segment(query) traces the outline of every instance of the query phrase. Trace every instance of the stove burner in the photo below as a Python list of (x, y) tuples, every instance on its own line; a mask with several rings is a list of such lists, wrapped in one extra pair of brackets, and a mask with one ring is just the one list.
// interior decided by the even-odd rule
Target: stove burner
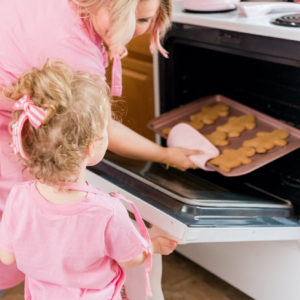
[(284, 15), (272, 21), (273, 24), (278, 25), (292, 27), (300, 27), (300, 14), (291, 14), (287, 15)]
[(231, 12), (237, 10), (237, 8), (232, 8), (232, 9), (216, 10), (211, 11), (207, 11), (203, 10), (204, 11), (193, 10), (185, 9), (182, 11), (188, 13), (201, 14), (199, 13), (204, 14), (209, 14), (220, 13), (224, 13)]

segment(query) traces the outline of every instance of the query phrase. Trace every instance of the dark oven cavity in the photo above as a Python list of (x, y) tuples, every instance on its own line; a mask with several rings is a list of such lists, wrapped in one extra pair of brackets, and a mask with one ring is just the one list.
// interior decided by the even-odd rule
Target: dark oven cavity
[[(221, 94), (285, 122), (294, 127), (300, 128), (300, 43), (292, 41), (221, 30), (181, 24), (175, 24), (167, 36), (164, 45), (169, 52), (169, 59), (160, 58), (159, 67), (160, 77), (160, 108), (162, 113), (202, 97), (215, 94)], [(248, 193), (249, 189), (257, 191), (263, 195), (267, 195), (279, 199), (289, 200), (294, 204), (297, 214), (300, 214), (300, 151), (297, 150), (247, 175), (234, 178), (227, 178), (215, 172), (191, 171), (194, 178), (204, 178), (234, 192), (236, 190), (240, 193)]]

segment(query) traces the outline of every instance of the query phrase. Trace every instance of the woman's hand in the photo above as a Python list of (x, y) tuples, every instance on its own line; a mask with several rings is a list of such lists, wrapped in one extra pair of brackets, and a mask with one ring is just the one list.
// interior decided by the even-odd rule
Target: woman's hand
[(190, 155), (198, 155), (203, 153), (199, 150), (192, 150), (174, 147), (165, 148), (145, 138), (117, 121), (112, 120), (109, 129), (109, 150), (119, 155), (129, 158), (144, 160), (162, 163), (168, 166), (177, 168), (183, 171), (189, 168), (197, 168), (189, 158)]
[(184, 171), (187, 169), (192, 168), (194, 169), (198, 167), (189, 159), (189, 156), (202, 154), (203, 152), (199, 150), (191, 150), (183, 148), (171, 147), (167, 148), (164, 148), (165, 153), (165, 157), (162, 162), (162, 163), (166, 164), (167, 167), (173, 167), (178, 169)]
[(152, 242), (153, 252), (155, 254), (168, 255), (172, 253), (174, 251), (178, 244), (177, 242), (164, 237), (159, 236), (157, 237), (152, 238)]

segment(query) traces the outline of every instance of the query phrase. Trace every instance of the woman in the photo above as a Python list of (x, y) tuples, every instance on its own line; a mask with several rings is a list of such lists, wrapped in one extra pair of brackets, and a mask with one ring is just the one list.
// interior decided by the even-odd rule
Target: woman
[[(75, 70), (82, 70), (98, 74), (105, 78), (105, 69), (108, 63), (108, 57), (102, 42), (107, 45), (109, 58), (113, 59), (112, 80), (111, 88), (114, 95), (121, 95), (121, 65), (120, 60), (126, 53), (125, 45), (135, 36), (143, 33), (150, 28), (152, 47), (157, 47), (162, 53), (166, 55), (159, 42), (159, 37), (169, 25), (171, 9), (171, 0), (53, 0), (49, 1), (31, 0), (11, 0), (0, 2), (0, 34), (1, 38), (0, 51), (0, 85), (8, 85), (13, 82), (23, 73), (33, 67), (40, 68), (47, 59), (64, 61)], [(140, 136), (128, 128), (117, 122), (113, 122), (109, 134), (109, 149), (117, 154), (138, 159), (160, 162), (184, 170), (194, 165), (187, 157), (198, 152), (179, 148), (164, 148)], [(17, 160), (11, 153), (9, 142), (8, 123), (12, 105), (1, 96), (0, 101), (0, 219), (4, 206), (6, 197), (11, 187), (15, 183), (26, 179)], [(0, 290), (16, 285), (23, 280), (23, 274), (19, 273), (16, 268), (7, 268), (0, 264)]]

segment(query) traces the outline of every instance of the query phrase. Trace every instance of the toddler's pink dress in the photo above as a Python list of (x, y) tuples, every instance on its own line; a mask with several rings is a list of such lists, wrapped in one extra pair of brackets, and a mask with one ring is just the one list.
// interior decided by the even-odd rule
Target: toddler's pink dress
[[(99, 37), (90, 35), (84, 27), (81, 20), (68, 0), (6, 0), (0, 2), (0, 86), (12, 84), (20, 75), (34, 67), (41, 67), (47, 59), (65, 61), (75, 70), (81, 70), (98, 74), (105, 79), (105, 68), (107, 64), (107, 56)], [(6, 198), (13, 184), (25, 180), (21, 167), (9, 146), (9, 138), (8, 127), (12, 105), (0, 97), (0, 220)], [(13, 286), (20, 282), (24, 277), (14, 266), (4, 267), (0, 262), (0, 290)], [(118, 80), (121, 74), (115, 74), (114, 78)]]
[[(86, 186), (87, 195), (84, 199), (76, 203), (59, 205), (47, 201), (39, 192), (36, 186), (36, 181), (27, 181), (14, 186), (9, 195), (3, 216), (0, 234), (0, 247), (15, 255), (18, 268), (26, 274), (25, 285), (25, 300), (74, 300), (78, 299), (97, 300), (121, 300), (120, 291), (125, 279), (124, 272), (117, 262), (128, 262), (143, 252), (149, 250), (150, 240), (146, 233), (145, 239), (139, 234), (117, 196), (113, 197), (90, 186)], [(146, 228), (143, 223), (140, 228), (142, 235), (146, 232)]]

